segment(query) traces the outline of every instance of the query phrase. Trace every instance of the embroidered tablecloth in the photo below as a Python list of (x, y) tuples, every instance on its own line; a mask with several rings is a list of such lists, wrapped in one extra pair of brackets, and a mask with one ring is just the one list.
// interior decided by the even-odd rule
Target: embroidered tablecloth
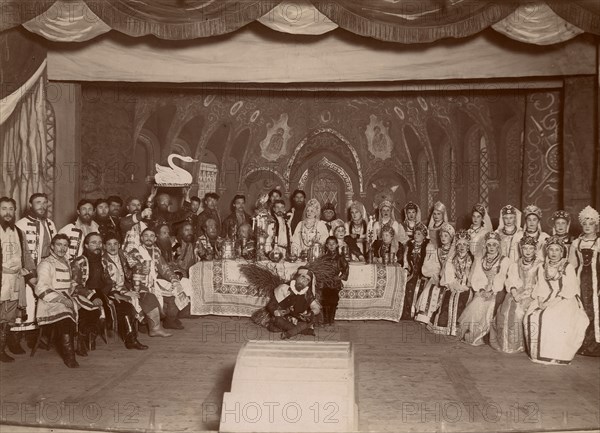
[[(406, 279), (404, 271), (398, 266), (373, 265), (350, 263), (349, 276), (341, 292), (336, 318), (340, 320), (387, 320), (399, 322), (402, 312)], [(199, 263), (190, 268), (190, 278), (192, 282), (191, 314), (196, 315), (250, 316), (258, 309), (266, 305), (267, 299), (258, 296), (256, 290), (248, 285), (247, 281), (240, 271), (240, 265), (245, 262), (231, 260), (207, 261)], [(277, 264), (268, 263), (285, 279), (289, 279), (302, 264), (282, 262)]]

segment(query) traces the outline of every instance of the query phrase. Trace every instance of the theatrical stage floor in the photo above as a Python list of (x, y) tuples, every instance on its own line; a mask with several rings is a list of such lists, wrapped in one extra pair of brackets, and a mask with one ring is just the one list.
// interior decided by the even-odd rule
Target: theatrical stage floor
[[(451, 339), (435, 336), (415, 322), (339, 322), (335, 328), (318, 329), (318, 337), (301, 337), (307, 340), (350, 341), (354, 344), (358, 382), (359, 425), (361, 431), (413, 432), (583, 430), (600, 428), (600, 359), (577, 356), (571, 366), (544, 366), (531, 363), (525, 354), (503, 355), (486, 346), (471, 347)], [(187, 431), (218, 430), (220, 409), (223, 393), (229, 390), (237, 352), (248, 339), (279, 339), (276, 335), (254, 325), (246, 318), (228, 318), (211, 316), (184, 320), (186, 329), (167, 339), (150, 338), (143, 334), (139, 339), (152, 347), (147, 351), (127, 351), (119, 341), (105, 345), (99, 338), (97, 350), (86, 358), (79, 357), (80, 369), (67, 369), (54, 351), (39, 350), (33, 358), (22, 354), (13, 364), (1, 364), (1, 432), (10, 432), (16, 429), (9, 424), (124, 431)]]

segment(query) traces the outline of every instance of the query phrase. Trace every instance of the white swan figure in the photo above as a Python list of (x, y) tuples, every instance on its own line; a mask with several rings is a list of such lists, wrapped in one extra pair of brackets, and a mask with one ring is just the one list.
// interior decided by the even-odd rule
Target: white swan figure
[(168, 158), (168, 163), (169, 167), (167, 167), (155, 164), (156, 171), (155, 180), (155, 184), (160, 185), (191, 185), (193, 179), (190, 173), (182, 168), (175, 165), (173, 159), (177, 158), (185, 162), (196, 162), (199, 161), (187, 156), (182, 156), (178, 154), (171, 154)]

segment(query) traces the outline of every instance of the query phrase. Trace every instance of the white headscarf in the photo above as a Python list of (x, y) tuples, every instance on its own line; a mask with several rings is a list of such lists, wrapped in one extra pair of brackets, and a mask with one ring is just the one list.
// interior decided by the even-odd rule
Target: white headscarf
[(442, 212), (443, 214), (443, 222), (446, 223), (448, 222), (448, 216), (446, 207), (442, 202), (438, 201), (433, 206), (433, 207), (429, 221), (428, 228), (434, 228), (435, 224), (434, 220), (433, 219), (433, 211), (437, 210)]

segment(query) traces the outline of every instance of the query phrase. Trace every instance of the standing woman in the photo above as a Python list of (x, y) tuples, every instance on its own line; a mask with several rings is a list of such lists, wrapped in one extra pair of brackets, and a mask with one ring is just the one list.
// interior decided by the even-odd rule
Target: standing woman
[(430, 324), (427, 325), (428, 330), (436, 334), (456, 336), (457, 331), (457, 322), (465, 307), (472, 297), (472, 292), (468, 285), (468, 278), (470, 275), (473, 262), (473, 257), (469, 249), (471, 240), (468, 230), (459, 230), (456, 235), (446, 263), (442, 270), (440, 284), (443, 291), (440, 297), (440, 308), (433, 314)]
[(482, 204), (476, 204), (472, 210), (472, 223), (468, 231), (471, 239), (470, 244), (470, 253), (476, 258), (481, 258), (485, 252), (485, 234), (493, 230), (491, 220), (488, 213)]
[(361, 203), (357, 201), (353, 201), (348, 208), (348, 220), (345, 224), (346, 230), (346, 235), (352, 237), (360, 251), (362, 257), (365, 257), (369, 248), (367, 236), (368, 218), (365, 206)]
[(493, 318), (497, 295), (503, 290), (510, 262), (509, 258), (502, 256), (500, 249), (500, 235), (495, 232), (488, 232), (485, 237), (486, 252), (482, 258), (475, 260), (470, 282), (475, 295), (466, 307), (459, 319), (459, 328), (458, 335), (462, 341), (475, 346), (484, 345), (484, 337), (488, 334)]
[(597, 211), (588, 205), (579, 215), (579, 220), (583, 231), (582, 235), (573, 242), (570, 251), (569, 262), (574, 266), (580, 289), (583, 306), (590, 322), (587, 328), (584, 341), (578, 353), (587, 356), (600, 356), (600, 322), (599, 299), (600, 273), (600, 240), (598, 234), (600, 223), (600, 217)]
[(329, 231), (324, 221), (320, 221), (321, 207), (317, 199), (310, 199), (306, 205), (302, 221), (297, 225), (292, 238), (292, 251), (296, 251), (299, 255), (311, 248), (314, 243), (324, 244), (329, 235)]
[(537, 251), (536, 256), (541, 259), (543, 259), (545, 241), (549, 238), (548, 234), (542, 231), (541, 223), (542, 213), (541, 209), (537, 206), (533, 205), (529, 205), (524, 209), (523, 214), (525, 221), (523, 231), (515, 235), (513, 245), (513, 254), (515, 258), (515, 262), (519, 257), (519, 251), (518, 246), (522, 237), (530, 237), (536, 240), (537, 246)]
[(407, 273), (403, 310), (401, 320), (408, 320), (413, 318), (416, 310), (416, 300), (415, 293), (418, 293), (425, 285), (427, 280), (422, 274), (422, 266), (426, 256), (426, 252), (429, 240), (427, 238), (428, 229), (424, 224), (420, 223), (415, 226), (414, 233), (414, 239), (408, 241), (405, 251), (403, 265)]
[(553, 236), (546, 241), (545, 247), (546, 257), (543, 265), (538, 270), (537, 284), (532, 294), (533, 300), (525, 319), (525, 331), (530, 359), (534, 362), (548, 364), (570, 364), (584, 339), (589, 321), (580, 299), (580, 293), (579, 284), (573, 267), (563, 256), (565, 247), (560, 238)]
[(506, 205), (501, 210), (499, 221), (499, 225), (496, 231), (500, 236), (501, 242), (501, 254), (515, 262), (518, 260), (516, 248), (514, 249), (515, 239), (518, 235), (520, 239), (522, 230), (520, 227), (521, 221), (521, 213), (518, 209), (511, 205)]
[(511, 262), (505, 286), (508, 293), (498, 311), (490, 331), (490, 344), (494, 349), (506, 353), (524, 352), (525, 348), (523, 323), (524, 317), (533, 299), (531, 295), (537, 282), (537, 270), (543, 264), (543, 260), (536, 257), (537, 241), (530, 237), (523, 237), (520, 242), (520, 259), (516, 262)]
[(553, 236), (557, 236), (561, 238), (566, 248), (566, 253), (565, 257), (569, 257), (570, 249), (571, 245), (573, 242), (573, 237), (569, 233), (570, 229), (571, 217), (569, 213), (563, 210), (558, 210), (553, 214), (552, 219), (553, 222), (552, 233)]
[(417, 224), (421, 222), (421, 212), (419, 206), (411, 201), (409, 201), (405, 206), (403, 210), (404, 214), (404, 219), (401, 223), (404, 229), (409, 240), (414, 238), (414, 231)]
[(430, 243), (436, 246), (439, 242), (438, 233), (443, 224), (448, 222), (448, 217), (446, 207), (442, 202), (439, 201), (434, 204), (428, 226), (429, 231), (428, 236), (430, 240)]
[(429, 324), (433, 313), (438, 309), (440, 296), (442, 289), (440, 285), (441, 272), (448, 258), (456, 230), (449, 223), (444, 223), (439, 230), (439, 243), (437, 248), (431, 244), (427, 248), (427, 255), (422, 267), (422, 272), (423, 276), (429, 279), (423, 290), (414, 296), (418, 296), (415, 320), (424, 323)]

